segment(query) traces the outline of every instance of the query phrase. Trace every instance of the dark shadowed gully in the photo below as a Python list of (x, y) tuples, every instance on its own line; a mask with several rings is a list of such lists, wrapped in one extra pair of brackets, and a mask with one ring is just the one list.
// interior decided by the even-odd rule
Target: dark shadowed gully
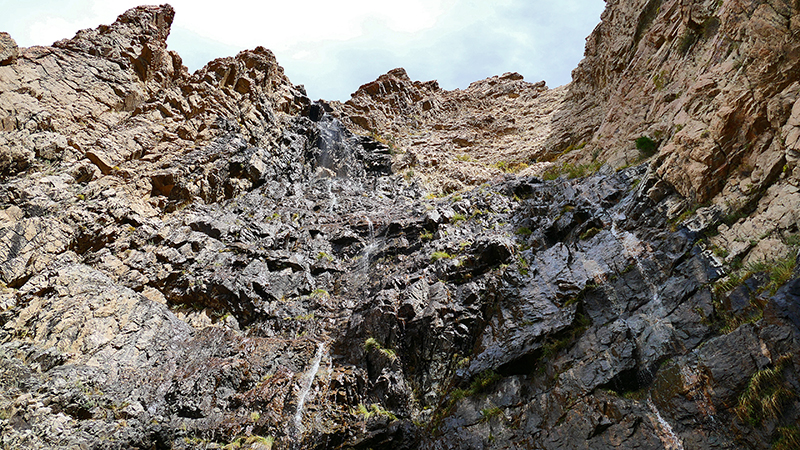
[(347, 103), (312, 101), (287, 79), (271, 52), (261, 47), (213, 62), (191, 75), (165, 44), (175, 12), (169, 5), (134, 8), (114, 22), (46, 47), (18, 48), (11, 37), (0, 32), (0, 438), (3, 448), (169, 449), (800, 449), (800, 273), (796, 267), (800, 238), (800, 100), (800, 15), (797, 2), (726, 0), (610, 0), (571, 85), (552, 90), (512, 73), (478, 81), (462, 92), (413, 81), (399, 68), (360, 88)]

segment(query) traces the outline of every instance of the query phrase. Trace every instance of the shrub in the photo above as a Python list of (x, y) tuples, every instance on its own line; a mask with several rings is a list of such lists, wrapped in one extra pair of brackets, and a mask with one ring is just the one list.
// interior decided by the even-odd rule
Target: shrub
[(656, 153), (657, 143), (648, 137), (646, 136), (641, 136), (635, 140), (636, 147), (639, 151), (641, 156), (645, 158), (648, 158), (652, 156)]

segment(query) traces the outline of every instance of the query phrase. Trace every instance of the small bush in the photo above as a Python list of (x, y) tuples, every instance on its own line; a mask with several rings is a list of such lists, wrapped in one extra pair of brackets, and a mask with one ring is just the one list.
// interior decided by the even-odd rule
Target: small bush
[(648, 137), (646, 136), (641, 136), (635, 140), (636, 147), (640, 153), (643, 158), (648, 158), (652, 156), (656, 153), (657, 143)]

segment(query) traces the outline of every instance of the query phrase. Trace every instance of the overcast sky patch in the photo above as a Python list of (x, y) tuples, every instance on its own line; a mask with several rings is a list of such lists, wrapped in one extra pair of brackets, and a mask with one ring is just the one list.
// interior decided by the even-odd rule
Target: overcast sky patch
[[(582, 57), (586, 37), (597, 24), (605, 4), (603, 0), (561, 0), (557, 2), (538, 0), (408, 0), (401, 2), (376, 2), (372, 0), (330, 0), (258, 1), (228, 0), (224, 3), (192, 0), (172, 0), (176, 15), (168, 45), (179, 54), (192, 72), (215, 58), (235, 55), (239, 51), (261, 45), (274, 51), (293, 83), (305, 85), (310, 97), (345, 101), (359, 86), (396, 67), (405, 67), (411, 78), (423, 81), (434, 79), (445, 89), (465, 88), (473, 81), (510, 71), (520, 72), (529, 81), (545, 80), (550, 88), (569, 83), (571, 71)], [(0, 31), (8, 31), (21, 46), (48, 45), (57, 40), (72, 37), (79, 30), (113, 22), (117, 16), (140, 2), (123, 0), (36, 0), (23, 2), (2, 1), (4, 13), (0, 20)]]

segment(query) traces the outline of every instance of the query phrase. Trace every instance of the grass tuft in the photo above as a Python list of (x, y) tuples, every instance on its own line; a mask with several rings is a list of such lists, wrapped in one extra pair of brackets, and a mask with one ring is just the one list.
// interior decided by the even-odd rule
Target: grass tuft
[(791, 355), (784, 355), (775, 362), (771, 368), (766, 368), (758, 371), (751, 377), (745, 390), (740, 396), (737, 405), (734, 410), (739, 418), (753, 426), (759, 426), (764, 419), (775, 419), (781, 416), (785, 406), (796, 395), (786, 387), (783, 373), (785, 368), (791, 363)]

